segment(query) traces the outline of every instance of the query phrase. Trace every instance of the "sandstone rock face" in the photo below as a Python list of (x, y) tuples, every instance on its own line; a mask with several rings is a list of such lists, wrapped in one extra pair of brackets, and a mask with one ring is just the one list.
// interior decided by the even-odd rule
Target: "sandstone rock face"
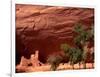
[[(39, 57), (40, 61), (45, 62), (47, 58), (47, 56), (53, 53), (59, 52), (60, 50), (60, 44), (65, 42), (71, 45), (74, 45), (73, 40), (74, 36), (75, 38), (75, 32), (74, 34), (73, 29), (76, 23), (81, 22), (84, 26), (85, 28), (89, 28), (93, 23), (94, 25), (94, 9), (92, 8), (81, 8), (65, 7), (61, 7), (45, 6), (27, 5), (18, 5), (17, 3), (16, 8), (16, 62), (19, 62), (21, 57), (21, 56), (25, 56), (25, 57), (29, 58), (30, 55), (34, 53), (35, 50), (39, 50)], [(24, 49), (27, 48), (26, 50)]]

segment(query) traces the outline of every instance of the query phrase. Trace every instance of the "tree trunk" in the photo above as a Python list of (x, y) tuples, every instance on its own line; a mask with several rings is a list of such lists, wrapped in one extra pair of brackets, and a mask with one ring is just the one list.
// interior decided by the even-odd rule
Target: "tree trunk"
[(79, 61), (79, 68), (80, 70), (80, 65), (81, 65)]
[(72, 69), (74, 69), (74, 64), (72, 64)]
[(83, 66), (83, 68), (86, 69), (86, 63), (84, 61)]
[(51, 71), (56, 71), (56, 66), (55, 65), (51, 65)]

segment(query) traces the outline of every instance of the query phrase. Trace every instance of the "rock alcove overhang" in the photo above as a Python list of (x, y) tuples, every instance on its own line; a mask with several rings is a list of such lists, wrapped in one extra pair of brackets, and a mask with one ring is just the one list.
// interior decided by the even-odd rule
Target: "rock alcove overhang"
[(79, 22), (81, 22), (85, 28), (90, 28), (94, 23), (94, 9), (92, 8), (81, 8), (59, 7), (47, 6), (49, 7), (44, 6), (24, 5), (18, 5), (17, 3), (16, 8), (16, 63), (17, 65), (20, 61), (21, 56), (25, 56), (26, 58), (30, 58), (30, 55), (34, 53), (35, 53), (36, 50), (39, 50), (39, 60), (43, 62), (46, 62), (48, 55), (53, 54), (61, 53), (60, 46), (63, 43), (67, 43), (72, 46), (74, 46), (74, 44), (73, 40), (75, 36), (75, 33), (73, 31), (74, 26)]

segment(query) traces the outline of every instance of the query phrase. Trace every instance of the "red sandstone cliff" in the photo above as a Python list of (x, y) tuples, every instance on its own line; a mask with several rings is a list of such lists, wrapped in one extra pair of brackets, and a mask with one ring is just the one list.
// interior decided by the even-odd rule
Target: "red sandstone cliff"
[[(34, 53), (35, 50), (39, 50), (39, 57), (41, 61), (45, 61), (48, 55), (53, 53), (56, 52), (60, 51), (60, 49), (59, 47), (61, 43), (66, 42), (70, 44), (71, 45), (73, 45), (73, 39), (75, 36), (73, 29), (76, 23), (81, 22), (84, 26), (85, 28), (89, 28), (93, 23), (94, 25), (94, 9), (92, 8), (82, 8), (64, 7), (41, 6), (27, 5), (18, 5), (17, 3), (16, 8), (16, 61), (19, 62), (21, 56), (23, 55), (28, 58), (29, 58), (30, 54)], [(26, 47), (26, 51), (25, 49)]]

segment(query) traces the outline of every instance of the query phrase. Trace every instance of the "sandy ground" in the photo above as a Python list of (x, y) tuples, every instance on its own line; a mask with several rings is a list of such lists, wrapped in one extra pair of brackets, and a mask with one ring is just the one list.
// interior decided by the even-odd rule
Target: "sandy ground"
[[(46, 65), (34, 67), (30, 66), (26, 67), (27, 66), (18, 66), (16, 67), (17, 71), (22, 72), (32, 72), (45, 71), (50, 71), (50, 65), (48, 64), (44, 64)], [(58, 68), (56, 69), (59, 70), (73, 70), (72, 66), (70, 64), (66, 63), (64, 64), (60, 64)], [(78, 64), (75, 64), (74, 66), (74, 70), (81, 69), (83, 69), (83, 64), (80, 65), (80, 68)], [(86, 63), (86, 68), (89, 69), (93, 69), (94, 67), (94, 63), (92, 67), (92, 63)]]

